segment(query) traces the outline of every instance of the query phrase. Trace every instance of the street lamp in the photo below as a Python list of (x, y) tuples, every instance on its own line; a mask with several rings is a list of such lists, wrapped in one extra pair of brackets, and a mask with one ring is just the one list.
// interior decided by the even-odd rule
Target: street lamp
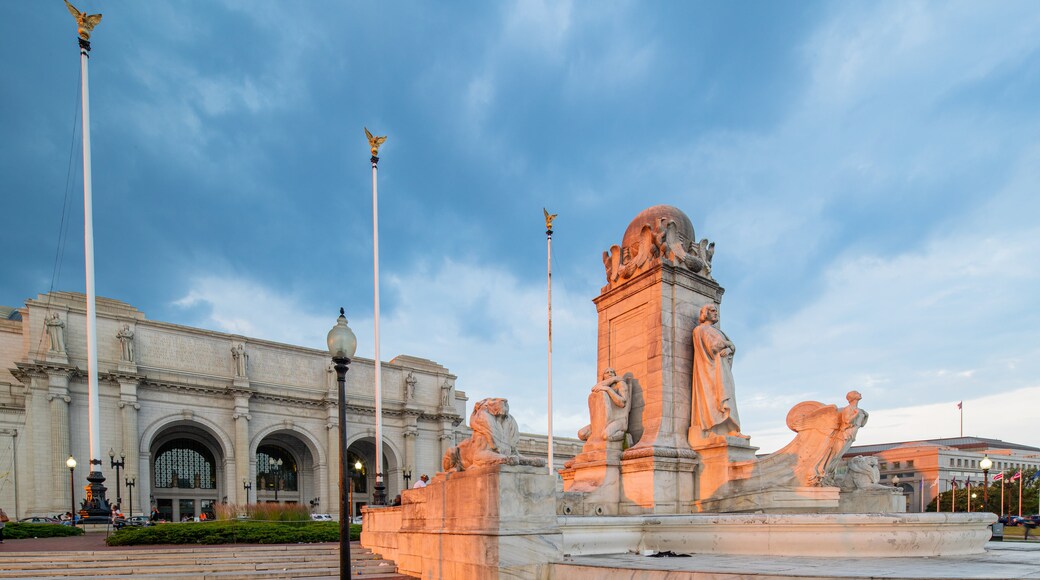
[(245, 490), (246, 500), (247, 505), (249, 502), (249, 492), (252, 488), (252, 484), (247, 480), (249, 479), (243, 479), (243, 489)]
[(130, 517), (134, 516), (133, 515), (132, 510), (132, 492), (133, 488), (136, 484), (136, 477), (130, 477), (125, 480), (125, 484), (128, 489), (129, 511), (127, 512)]
[(120, 452), (120, 460), (118, 461), (114, 460), (115, 454), (114, 449), (110, 447), (109, 452), (111, 467), (116, 469), (116, 491), (117, 495), (116, 500), (116, 505), (121, 505), (120, 480), (120, 469), (125, 468), (125, 452)]
[(74, 497), (75, 483), (74, 472), (77, 462), (71, 454), (67, 459), (66, 464), (70, 471), (70, 503), (71, 509), (72, 525), (75, 526), (76, 522), (75, 515), (76, 517), (75, 501)]
[(412, 476), (412, 474), (411, 470), (405, 470), (403, 473), (403, 477), (405, 481), (405, 489), (409, 489), (410, 488), (409, 483)]
[(281, 472), (281, 467), (283, 464), (282, 458), (276, 459), (270, 456), (269, 461), (270, 466), (277, 469), (278, 476), (277, 480), (273, 481), (273, 485), (275, 490), (275, 502), (278, 503), (278, 495), (279, 485), (281, 482), (282, 473)]
[(340, 433), (339, 442), (340, 532), (340, 578), (351, 578), (351, 567), (349, 545), (349, 520), (351, 513), (348, 504), (347, 483), (347, 430), (345, 400), (345, 376), (352, 358), (356, 352), (357, 340), (355, 335), (348, 325), (343, 308), (340, 308), (340, 313), (335, 326), (328, 332), (327, 343), (337, 375), (338, 391), (338, 420)]
[(986, 454), (979, 464), (980, 468), (982, 468), (984, 475), (984, 495), (983, 499), (985, 511), (989, 511), (988, 502), (988, 471), (992, 466), (992, 462)]

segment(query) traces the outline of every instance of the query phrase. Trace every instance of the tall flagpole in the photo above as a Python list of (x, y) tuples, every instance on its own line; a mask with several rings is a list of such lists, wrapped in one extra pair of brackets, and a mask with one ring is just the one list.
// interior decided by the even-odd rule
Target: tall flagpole
[(378, 219), (377, 166), (379, 160), (378, 155), (378, 149), (386, 140), (386, 136), (378, 137), (373, 136), (366, 128), (365, 132), (371, 148), (372, 182), (374, 281), (374, 319), (375, 403), (376, 449), (375, 453), (376, 471), (376, 480), (373, 501), (374, 505), (385, 505), (386, 501), (385, 486), (383, 481), (382, 438), (382, 410), (380, 340), (379, 327), (380, 312), (379, 299), (379, 262)]
[(958, 404), (959, 413), (960, 417), (960, 437), (963, 437), (963, 401), (960, 401)]
[(552, 288), (551, 267), (551, 250), (552, 222), (558, 214), (550, 214), (543, 208), (545, 219), (547, 242), (547, 297), (548, 337), (548, 357), (547, 388), (548, 410), (548, 474), (552, 475), (554, 471), (553, 432), (553, 405), (552, 382), (552, 305), (551, 292)]
[(97, 357), (96, 303), (94, 275), (94, 263), (92, 205), (92, 178), (91, 165), (89, 87), (88, 65), (91, 46), (89, 41), (92, 30), (101, 20), (101, 14), (89, 15), (79, 11), (66, 1), (67, 8), (76, 20), (80, 52), (81, 72), (84, 203), (84, 240), (86, 291), (86, 335), (88, 378), (88, 424), (90, 452), (88, 482), (90, 504), (85, 499), (83, 507), (86, 511), (87, 523), (93, 520), (110, 521), (111, 510), (105, 495), (107, 489), (103, 484), (105, 479), (101, 471), (101, 454)]

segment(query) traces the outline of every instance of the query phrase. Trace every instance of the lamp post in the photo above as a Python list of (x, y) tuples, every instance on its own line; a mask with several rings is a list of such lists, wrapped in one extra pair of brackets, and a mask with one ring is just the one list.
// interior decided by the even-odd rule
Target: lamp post
[(988, 471), (992, 466), (992, 462), (986, 454), (979, 464), (980, 468), (982, 468), (984, 475), (984, 498), (983, 496), (984, 511), (989, 511), (988, 502)]
[(72, 525), (75, 526), (76, 522), (75, 516), (76, 516), (75, 502), (74, 495), (75, 485), (74, 472), (77, 462), (71, 454), (66, 462), (66, 464), (70, 471), (70, 503), (71, 509)]
[(110, 467), (115, 468), (116, 470), (116, 504), (121, 506), (120, 475), (120, 469), (125, 468), (125, 452), (120, 452), (120, 460), (118, 461), (114, 460), (115, 454), (114, 449), (110, 447), (109, 453), (110, 459)]
[(125, 484), (128, 489), (129, 511), (127, 512), (130, 517), (133, 517), (132, 491), (134, 486), (136, 485), (136, 477), (130, 477), (125, 480)]
[[(357, 342), (355, 335), (348, 325), (343, 308), (340, 308), (340, 314), (335, 325), (328, 333), (327, 342), (337, 376), (338, 392), (338, 419), (340, 434), (339, 440), (340, 536), (340, 578), (351, 578), (351, 569), (349, 539), (349, 525), (351, 513), (348, 503), (347, 484), (347, 434), (345, 388), (345, 376), (352, 358), (356, 352)], [(376, 360), (378, 378), (378, 354)], [(377, 439), (377, 445), (382, 443)]]
[(273, 458), (269, 458), (269, 463), (271, 467), (277, 470), (278, 478), (274, 480), (273, 484), (275, 491), (275, 502), (278, 503), (278, 497), (279, 485), (281, 482), (282, 473), (281, 472), (281, 467), (283, 464), (283, 459), (277, 459)]
[(247, 505), (249, 502), (249, 491), (251, 490), (252, 486), (252, 485), (247, 479), (243, 479), (243, 489), (245, 490), (246, 500)]
[[(350, 516), (353, 520), (353, 506), (355, 505), (353, 501), (353, 485), (351, 482), (350, 489), (350, 495), (349, 499), (350, 511)], [(353, 466), (360, 477), (363, 467), (364, 467), (360, 459), (356, 460)]]
[(409, 489), (410, 487), (409, 483), (412, 476), (412, 474), (411, 470), (405, 470), (403, 473), (403, 477), (405, 481), (405, 489)]

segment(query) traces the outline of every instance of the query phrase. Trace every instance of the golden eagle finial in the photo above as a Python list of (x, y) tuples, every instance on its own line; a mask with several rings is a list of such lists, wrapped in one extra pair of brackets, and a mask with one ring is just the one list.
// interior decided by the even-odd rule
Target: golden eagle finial
[(552, 221), (556, 218), (558, 214), (551, 214), (543, 207), (543, 212), (545, 216), (545, 222), (547, 231), (552, 231)]
[(381, 145), (386, 141), (387, 137), (385, 136), (377, 137), (372, 135), (366, 127), (365, 129), (365, 133), (369, 142), (371, 149), (372, 154), (374, 157), (378, 156), (378, 150)]
[(103, 19), (101, 14), (88, 15), (78, 10), (66, 0), (65, 1), (68, 9), (77, 22), (79, 37), (85, 41), (89, 40), (91, 31)]

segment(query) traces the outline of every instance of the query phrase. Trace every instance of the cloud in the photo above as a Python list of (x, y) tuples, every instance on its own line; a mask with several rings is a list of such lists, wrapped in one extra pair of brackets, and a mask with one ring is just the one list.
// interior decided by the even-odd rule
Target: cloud
[[(418, 264), (383, 276), (382, 292), (396, 294), (394, 310), (380, 312), (381, 359), (387, 361), (402, 353), (436, 360), (458, 376), (457, 386), (470, 397), (470, 403), (492, 396), (506, 397), (522, 429), (531, 432), (547, 432), (547, 368), (546, 289), (543, 279), (522, 280), (503, 268), (447, 259), (431, 264)], [(323, 349), (325, 336), (335, 317), (318, 312), (295, 295), (274, 290), (266, 283), (226, 273), (198, 275), (191, 279), (189, 291), (173, 303), (189, 317), (189, 324), (263, 339)], [(596, 350), (595, 310), (585, 297), (575, 297), (565, 285), (557, 283), (553, 290), (554, 336), (553, 366), (555, 433), (571, 436), (588, 421), (585, 398), (595, 380)], [(347, 307), (347, 316), (359, 339), (358, 356), (373, 357), (374, 321), (370, 313), (357, 315), (364, 307)]]

